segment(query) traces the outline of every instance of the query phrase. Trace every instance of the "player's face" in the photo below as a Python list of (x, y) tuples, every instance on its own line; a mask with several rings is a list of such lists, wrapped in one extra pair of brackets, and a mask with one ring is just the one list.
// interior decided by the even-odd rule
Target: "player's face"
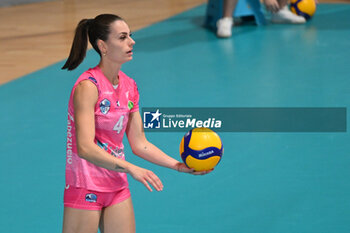
[(112, 61), (117, 63), (122, 64), (128, 61), (132, 60), (133, 51), (133, 47), (135, 43), (135, 42), (131, 37), (130, 29), (129, 28), (125, 21), (119, 20), (114, 22), (110, 25), (110, 30), (111, 30), (108, 38), (106, 42), (105, 41), (106, 49), (106, 57)]

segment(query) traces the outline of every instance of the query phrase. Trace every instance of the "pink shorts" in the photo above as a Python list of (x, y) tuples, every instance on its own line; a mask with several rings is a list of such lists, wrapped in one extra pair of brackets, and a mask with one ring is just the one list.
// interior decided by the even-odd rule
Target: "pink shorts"
[(79, 188), (73, 187), (68, 185), (64, 192), (64, 206), (78, 209), (95, 210), (101, 210), (105, 207), (111, 206), (119, 203), (127, 199), (131, 196), (130, 191), (128, 187), (122, 189), (114, 192), (103, 192), (91, 191), (83, 188)]

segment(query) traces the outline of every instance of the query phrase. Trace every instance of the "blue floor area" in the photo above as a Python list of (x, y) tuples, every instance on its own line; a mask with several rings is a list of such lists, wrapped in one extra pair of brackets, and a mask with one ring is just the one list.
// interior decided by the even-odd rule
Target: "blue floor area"
[[(350, 4), (319, 4), (315, 17), (305, 25), (270, 25), (259, 27), (250, 24), (234, 27), (232, 39), (217, 39), (214, 33), (202, 27), (205, 11), (205, 5), (198, 7), (134, 33), (134, 38), (136, 42), (133, 61), (124, 65), (123, 71), (138, 82), (141, 107), (350, 107), (350, 69), (348, 65), (350, 58)], [(129, 161), (152, 170), (161, 178), (165, 186), (164, 191), (150, 193), (139, 183), (129, 177), (136, 215), (137, 233), (282, 233), (327, 233), (331, 232), (350, 233), (350, 181), (350, 133), (247, 133), (229, 132), (220, 133), (225, 149), (222, 161), (212, 174), (198, 177), (182, 174), (150, 164), (134, 156), (128, 147), (126, 152)], [(2, 160), (0, 164), (0, 180), (2, 203), (0, 214), (0, 231), (8, 233), (30, 232), (60, 232), (62, 223), (66, 133), (67, 106), (70, 90), (77, 77), (86, 69), (97, 64), (98, 58), (95, 52), (89, 51), (85, 62), (74, 72), (60, 71), (61, 62), (1, 86), (0, 91), (0, 103), (2, 110), (0, 117), (0, 152)], [(178, 149), (183, 133), (147, 133), (148, 139), (174, 158), (180, 159)]]

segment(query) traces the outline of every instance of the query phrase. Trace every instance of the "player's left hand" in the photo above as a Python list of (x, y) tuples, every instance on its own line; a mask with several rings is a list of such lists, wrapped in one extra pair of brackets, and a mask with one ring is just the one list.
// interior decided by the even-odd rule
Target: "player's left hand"
[(209, 173), (213, 171), (215, 169), (213, 169), (206, 171), (195, 171), (194, 169), (190, 168), (189, 168), (185, 165), (187, 164), (181, 163), (180, 162), (176, 164), (175, 169), (176, 170), (179, 172), (187, 173), (195, 175), (204, 175)]

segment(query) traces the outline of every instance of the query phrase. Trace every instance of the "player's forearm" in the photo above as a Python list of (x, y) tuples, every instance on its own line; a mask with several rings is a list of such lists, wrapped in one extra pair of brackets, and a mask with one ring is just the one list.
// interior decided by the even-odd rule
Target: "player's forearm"
[(140, 144), (135, 148), (133, 148), (133, 153), (138, 156), (150, 162), (158, 165), (176, 170), (176, 166), (179, 162), (166, 154), (158, 148), (151, 143), (147, 141), (146, 143)]
[(97, 166), (110, 170), (114, 170), (115, 171), (128, 173), (130, 169), (131, 164), (128, 162), (110, 155), (95, 144), (94, 143), (87, 145), (82, 145), (78, 146), (78, 156), (96, 165)]

